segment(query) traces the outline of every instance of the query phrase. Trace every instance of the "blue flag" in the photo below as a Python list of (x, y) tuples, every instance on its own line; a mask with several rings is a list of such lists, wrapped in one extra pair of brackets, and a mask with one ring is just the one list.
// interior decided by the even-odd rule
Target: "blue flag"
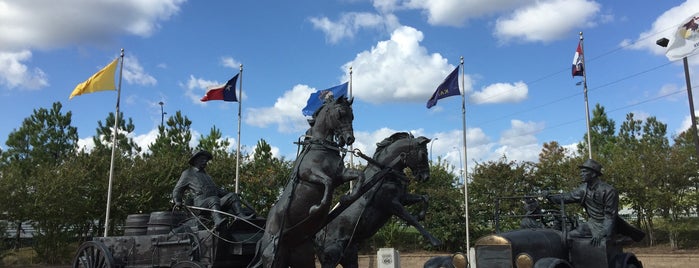
[(339, 85), (326, 89), (317, 91), (311, 94), (307, 102), (307, 106), (303, 108), (302, 112), (304, 116), (311, 116), (316, 110), (322, 106), (324, 101), (324, 97), (331, 91), (335, 100), (341, 96), (347, 97), (348, 86), (348, 82)]
[(458, 82), (459, 66), (457, 66), (452, 73), (447, 76), (443, 82), (439, 85), (434, 93), (425, 106), (429, 109), (437, 104), (437, 100), (451, 96), (460, 95), (460, 91)]

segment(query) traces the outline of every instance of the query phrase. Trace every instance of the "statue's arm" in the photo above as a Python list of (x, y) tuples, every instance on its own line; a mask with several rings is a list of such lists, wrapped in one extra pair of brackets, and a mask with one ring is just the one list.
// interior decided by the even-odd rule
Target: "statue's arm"
[(176, 205), (178, 205), (182, 204), (182, 199), (184, 192), (187, 188), (190, 181), (187, 170), (186, 172), (185, 170), (181, 175), (178, 181), (173, 189), (172, 195), (173, 201)]
[(584, 196), (585, 194), (585, 185), (582, 185), (570, 192), (565, 193), (557, 195), (556, 194), (552, 195), (548, 195), (547, 198), (550, 202), (557, 204), (559, 204), (562, 200), (564, 204), (565, 203), (571, 203), (580, 202)]

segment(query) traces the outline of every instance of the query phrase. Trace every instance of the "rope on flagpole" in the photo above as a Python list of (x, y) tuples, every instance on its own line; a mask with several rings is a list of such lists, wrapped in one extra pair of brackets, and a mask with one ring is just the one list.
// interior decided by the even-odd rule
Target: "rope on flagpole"
[(114, 118), (115, 121), (112, 135), (112, 149), (110, 163), (110, 167), (108, 184), (108, 188), (106, 210), (105, 218), (104, 237), (108, 237), (110, 214), (111, 198), (113, 181), (114, 161), (116, 152), (117, 142), (119, 116), (120, 98), (122, 77), (124, 58), (124, 49), (122, 48), (120, 53), (121, 63), (119, 75), (118, 89), (116, 105), (116, 110)]

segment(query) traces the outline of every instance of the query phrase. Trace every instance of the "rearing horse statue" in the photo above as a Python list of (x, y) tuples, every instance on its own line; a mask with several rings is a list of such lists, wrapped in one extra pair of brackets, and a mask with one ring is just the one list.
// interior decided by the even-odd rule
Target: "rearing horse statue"
[[(354, 143), (353, 125), (352, 99), (341, 97), (325, 104), (315, 112), (312, 125), (302, 151), (297, 157), (290, 179), (277, 202), (273, 206), (268, 214), (265, 231), (258, 244), (258, 254), (260, 258), (256, 265), (266, 267), (315, 267), (314, 252), (311, 238), (324, 226), (332, 201), (332, 196), (335, 188), (348, 181), (358, 179), (358, 184), (362, 183), (364, 175), (360, 170), (344, 168), (342, 147)], [(360, 194), (341, 197), (341, 202), (351, 202), (360, 196)]]
[[(316, 253), (323, 268), (336, 267), (339, 263), (345, 268), (353, 268), (358, 267), (358, 244), (374, 235), (394, 215), (413, 226), (434, 246), (441, 245), (440, 241), (428, 232), (418, 221), (425, 216), (427, 205), (427, 197), (408, 193), (407, 188), (410, 179), (402, 172), (406, 167), (410, 168), (415, 178), (421, 182), (427, 181), (430, 174), (429, 170), (427, 145), (431, 140), (422, 136), (414, 138), (412, 134), (405, 132), (398, 132), (378, 143), (374, 156), (367, 166), (364, 171), (366, 178), (373, 181), (383, 168), (391, 168), (390, 172), (383, 176), (380, 181), (363, 194), (356, 202), (352, 203), (315, 236), (315, 245)], [(422, 211), (416, 216), (410, 214), (405, 207), (417, 203), (423, 203)]]

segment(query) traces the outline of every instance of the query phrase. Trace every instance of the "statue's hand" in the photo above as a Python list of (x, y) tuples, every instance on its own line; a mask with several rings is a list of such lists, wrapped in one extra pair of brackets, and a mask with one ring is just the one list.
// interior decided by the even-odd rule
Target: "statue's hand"
[(182, 209), (183, 207), (183, 206), (182, 202), (176, 201), (174, 204), (174, 209)]

